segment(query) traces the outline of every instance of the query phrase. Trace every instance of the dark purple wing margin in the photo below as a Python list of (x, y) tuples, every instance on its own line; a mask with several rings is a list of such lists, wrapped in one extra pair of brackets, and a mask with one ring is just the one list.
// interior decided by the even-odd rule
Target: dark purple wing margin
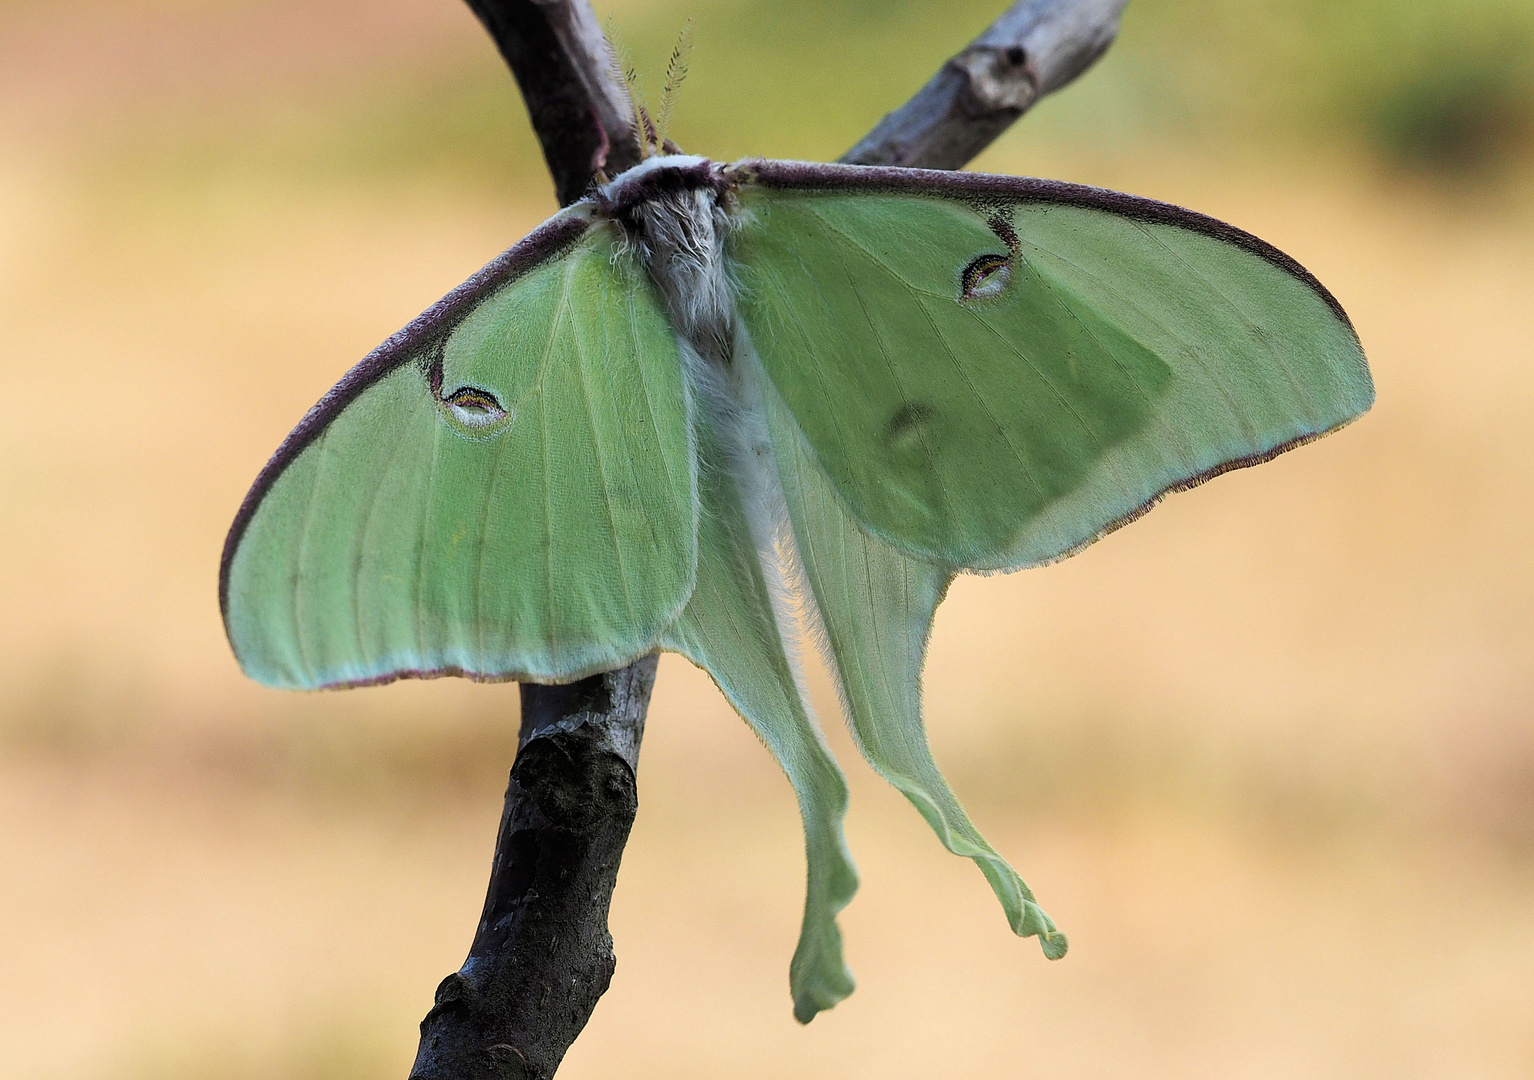
[(369, 387), (414, 356), (445, 338), (483, 297), (568, 249), (593, 225), (593, 218), (566, 211), (547, 221), (448, 294), (366, 356), (314, 405), (263, 467), (240, 506), (226, 538), (220, 562), (219, 597), (221, 614), (227, 614), (228, 582), (232, 560), (245, 531), (268, 490), (286, 468), (332, 420)]
[(864, 166), (750, 158), (732, 165), (726, 170), (737, 182), (781, 189), (882, 192), (933, 195), (942, 197), (1061, 204), (1098, 209), (1127, 218), (1179, 227), (1240, 247), (1293, 276), (1317, 294), (1344, 325), (1358, 337), (1350, 319), (1334, 295), (1301, 264), (1268, 242), (1222, 221), (1176, 205), (1090, 186), (1044, 179), (990, 174), (878, 166)]

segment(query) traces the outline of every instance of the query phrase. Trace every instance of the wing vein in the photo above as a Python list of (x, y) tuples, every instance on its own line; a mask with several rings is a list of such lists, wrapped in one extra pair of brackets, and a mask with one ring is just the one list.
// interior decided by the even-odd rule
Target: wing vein
[(1290, 386), (1296, 400), (1304, 411), (1308, 429), (1315, 429), (1319, 426), (1313, 404), (1300, 385), (1288, 363), (1279, 353), (1261, 325), (1254, 319), (1233, 299), (1211, 279), (1158, 236), (1144, 222), (1134, 222), (1135, 226), (1155, 244), (1185, 268), (1189, 273), (1205, 284), (1211, 293), (1222, 301), (1262, 344), (1276, 368), (1282, 371)]
[[(1048, 495), (1005, 426), (1001, 424), (949, 343), (926, 305), (918, 301), (918, 306), (934, 335), (941, 344), (955, 371), (963, 381), (968, 391), (983, 412), (988, 422), (1001, 436), (1019, 469), (1038, 492), (1042, 504), (1048, 502)], [(1069, 409), (1069, 404), (1031, 359), (1025, 355), (1019, 353)]]
[[(1038, 492), (1042, 502), (1048, 502), (1047, 494), (1010, 434), (991, 409), (922, 298), (939, 296), (934, 291), (919, 289), (909, 283), (881, 258), (845, 231), (827, 220), (816, 207), (811, 206), (808, 211), (830, 231), (866, 254), (871, 262), (886, 272), (893, 281), (911, 294), (934, 336), (947, 356), (952, 367), (992, 427), (1000, 433), (1018, 468)], [(1069, 401), (1032, 358), (1005, 338), (997, 335), (1020, 360), (1027, 363), (1095, 440), (1096, 436), (1086, 426)], [(852, 283), (852, 275), (838, 249), (838, 259), (842, 261), (843, 269)], [(941, 296), (942, 302), (951, 302), (949, 297)], [(995, 331), (981, 320), (988, 330)], [(852, 287), (856, 295), (856, 286), (853, 282)], [(944, 491), (945, 500), (950, 496)]]
[[(1224, 401), (1230, 415), (1240, 427), (1248, 443), (1257, 443), (1256, 435), (1243, 411), (1238, 408), (1230, 386), (1202, 351), (1196, 347), (1181, 331), (1176, 330), (1114, 285), (1087, 267), (1035, 240), (1029, 240), (1034, 247), (1093, 281), (1127, 306), (1133, 309), (1143, 318), (1183, 346), (1184, 354), (1196, 364), (1209, 385), (1213, 386)], [(1184, 462), (1190, 467), (1199, 468), (1196, 456), (1191, 451)], [(1185, 434), (1180, 430), (1176, 432), (1180, 441), (1185, 439)]]
[[(370, 667), (367, 647), (363, 638), (363, 617), (361, 599), (362, 567), (368, 544), (368, 539), (388, 475), (406, 440), (402, 438), (391, 439), (391, 444), (383, 462), (368, 502), (352, 559), (352, 590), (353, 630), (360, 660), (365, 668)], [(403, 426), (408, 426), (422, 404), (418, 398), (413, 400), (405, 416)]]
[(431, 525), (432, 501), (435, 496), (443, 423), (439, 420), (432, 425), (432, 450), (421, 516), (413, 590), (413, 610), (416, 644), (416, 657), (423, 667), (428, 666), (423, 628), (423, 599), (428, 531)]
[[(610, 477), (606, 450), (594, 409), (587, 354), (579, 332), (573, 335), (582, 403), (595, 451), (595, 460), (602, 497), (602, 506), (609, 525), (619, 582), (631, 628), (637, 624), (634, 600), (623, 552), (624, 546), (613, 505), (614, 493)], [(608, 336), (607, 331), (608, 305), (604, 302), (598, 306), (603, 330), (602, 339), (605, 359), (610, 361), (607, 351)], [(609, 361), (603, 368), (610, 373), (613, 366)], [(606, 301), (604, 281), (602, 300)]]
[[(891, 355), (886, 341), (870, 312), (869, 306), (845, 257), (844, 253), (833, 245), (840, 265), (876, 344), (880, 356), (903, 405), (909, 404), (909, 397)], [(917, 434), (925, 457), (929, 465), (934, 464), (934, 452), (924, 427), (918, 427)]]

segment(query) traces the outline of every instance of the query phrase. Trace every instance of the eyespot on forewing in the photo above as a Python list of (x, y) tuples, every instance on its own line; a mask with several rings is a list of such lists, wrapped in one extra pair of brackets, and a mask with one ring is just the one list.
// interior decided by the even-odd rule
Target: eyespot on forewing
[(1009, 285), (1012, 274), (1011, 258), (1005, 255), (985, 254), (976, 258), (963, 269), (960, 278), (960, 302), (999, 296)]
[(466, 437), (478, 439), (490, 437), (506, 429), (514, 419), (513, 413), (503, 407), (493, 394), (480, 388), (465, 386), (447, 395), (437, 397), (439, 408), (451, 427)]
[(488, 390), (472, 386), (463, 386), (447, 394), (443, 394), (443, 364), (440, 354), (425, 371), (428, 389), (444, 419), (455, 432), (469, 439), (482, 439), (495, 435), (509, 427), (514, 418), (513, 412), (502, 405), (496, 395)]

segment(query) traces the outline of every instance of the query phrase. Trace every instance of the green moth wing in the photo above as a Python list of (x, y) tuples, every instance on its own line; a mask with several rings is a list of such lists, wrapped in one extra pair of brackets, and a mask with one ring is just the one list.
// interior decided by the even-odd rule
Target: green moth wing
[(697, 481), (690, 405), (673, 332), (637, 257), (620, 247), (618, 229), (581, 208), (558, 215), (364, 360), (300, 424), (258, 478), (230, 531), (222, 564), (221, 597), (227, 631), (240, 664), (254, 679), (281, 688), (352, 685), (439, 674), (558, 682), (626, 664), (651, 651), (692, 593), (696, 561)]
[(1019, 568), (1061, 558), (1145, 510), (1168, 491), (1256, 462), (1338, 427), (1368, 408), (1374, 391), (1356, 336), (1340, 306), (1303, 268), (1265, 243), (1217, 221), (1147, 200), (1054, 182), (969, 174), (756, 161), (736, 164), (738, 222), (730, 248), (746, 328), (799, 556), (851, 728), (866, 759), (914, 804), (948, 848), (980, 865), (1018, 935), (1037, 935), (1048, 957), (1063, 956), (1068, 944), (1018, 875), (972, 825), (932, 759), (920, 715), (920, 677), (933, 614), (955, 572)]
[(828, 654), (859, 749), (874, 768), (911, 801), (951, 853), (971, 858), (987, 877), (1016, 935), (1037, 936), (1046, 955), (1056, 960), (1067, 952), (1068, 940), (1039, 906), (1023, 879), (975, 828), (939, 770), (930, 752), (920, 714), (920, 678), (933, 616), (954, 575), (951, 570), (907, 555), (858, 526), (839, 502), (780, 397), (768, 397), (768, 423), (807, 584), (813, 596)]
[(861, 524), (910, 554), (956, 568), (991, 570), (1039, 564), (1066, 555), (1141, 512), (1166, 492), (1262, 459), (1333, 429), (1367, 409), (1374, 392), (1357, 338), (1336, 300), (1297, 263), (1253, 236), (1180, 208), (1076, 185), (999, 176), (752, 161), (739, 166), (741, 225), (733, 237), (743, 318), (766, 370), (849, 510)]
[(711, 431), (705, 427), (701, 440), (700, 515), (697, 583), (690, 602), (662, 642), (704, 669), (779, 762), (795, 790), (804, 826), (809, 881), (801, 933), (789, 970), (795, 1017), (806, 1023), (850, 994), (855, 983), (844, 961), (836, 914), (851, 900), (858, 883), (841, 826), (848, 802), (847, 783), (810, 715), (797, 674), (783, 644), (794, 628), (781, 626), (742, 500)]

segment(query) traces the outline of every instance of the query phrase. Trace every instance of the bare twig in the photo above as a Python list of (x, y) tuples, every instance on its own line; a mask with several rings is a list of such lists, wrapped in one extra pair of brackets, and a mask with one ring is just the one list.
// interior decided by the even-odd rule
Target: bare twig
[[(522, 732), (503, 811), (484, 911), (465, 965), (441, 983), (426, 1019), (411, 1080), (548, 1080), (608, 985), (616, 965), (606, 919), (621, 857), (637, 808), (635, 774), (656, 661), (652, 655), (628, 667), (565, 686), (522, 686)], [(1115, 34), (1125, 0), (1021, 0), (842, 159), (859, 164), (888, 163), (954, 169), (969, 161), (1039, 97), (1069, 82), (1103, 52)], [(468, 0), (511, 66), (528, 106), (563, 206), (581, 197), (599, 169), (613, 176), (640, 160), (629, 101), (611, 73), (603, 38), (586, 0)]]
[(551, 1077), (610, 982), (616, 964), (606, 918), (621, 858), (637, 808), (635, 770), (657, 658), (652, 655), (624, 669), (563, 686), (523, 685), (521, 740), (506, 795), (485, 906), (468, 958), (460, 970), (444, 979), (424, 1020), (412, 1080), (528, 1080)]
[(587, 0), (466, 0), (494, 39), (515, 75), (554, 180), (559, 203), (566, 206), (580, 198), (599, 169), (613, 176), (638, 163), (641, 153), (633, 128), (633, 116), (627, 92), (611, 78), (603, 33)]
[(1114, 40), (1126, 0), (1019, 0), (967, 47), (952, 59), (905, 105), (889, 114), (841, 160), (846, 163), (956, 169), (966, 165), (1041, 97), (1068, 84), (1098, 58)]

